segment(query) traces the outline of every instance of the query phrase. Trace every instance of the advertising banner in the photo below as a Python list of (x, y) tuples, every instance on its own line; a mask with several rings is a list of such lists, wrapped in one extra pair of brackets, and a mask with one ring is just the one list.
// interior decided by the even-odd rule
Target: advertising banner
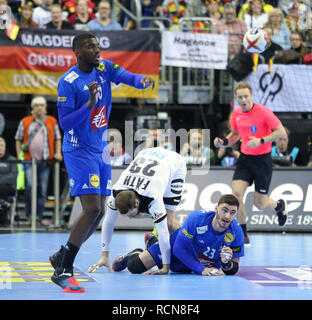
[(228, 57), (228, 37), (225, 35), (179, 32), (165, 31), (162, 34), (162, 59), (161, 61), (162, 65), (171, 66), (210, 69), (226, 69)]
[[(248, 216), (247, 227), (249, 231), (295, 231), (312, 232), (312, 170), (302, 168), (294, 169), (274, 169), (271, 184), (270, 190), (268, 195), (274, 200), (283, 199), (287, 201), (289, 216), (286, 226), (282, 228), (278, 225), (277, 217), (275, 213), (274, 209), (258, 210), (253, 204), (254, 186), (251, 186), (247, 189), (244, 200)], [(218, 200), (222, 194), (232, 193), (231, 188), (231, 184), (233, 173), (233, 169), (212, 168), (204, 174), (194, 174), (197, 169), (188, 170), (181, 202), (176, 213), (177, 218), (181, 224), (184, 222), (189, 213), (195, 210), (214, 210)], [(140, 229), (147, 230), (153, 228), (152, 219), (147, 218), (141, 219), (131, 219), (119, 214), (116, 225), (116, 229)], [(70, 225), (81, 211), (80, 201), (76, 200), (70, 220)], [(119, 177), (123, 169), (116, 168), (112, 170), (112, 183), (115, 183)]]
[(300, 65), (296, 64), (290, 65), (273, 65), (271, 73), (269, 70), (269, 66), (266, 64), (260, 64), (256, 71), (249, 74), (244, 80), (250, 84), (253, 89), (253, 100), (258, 103), (265, 105), (270, 108), (274, 112), (312, 112), (312, 92), (311, 88), (312, 70), (312, 66), (308, 65)]
[[(21, 29), (15, 41), (10, 40), (4, 31), (0, 31), (0, 93), (39, 94), (56, 95), (58, 81), (60, 77), (76, 63), (76, 58), (72, 48), (72, 40), (80, 31), (59, 30)], [(154, 91), (149, 88), (145, 90), (141, 90), (124, 85), (120, 85), (113, 87), (112, 93), (113, 97), (143, 98), (157, 98), (158, 94), (160, 51), (160, 34), (156, 31), (112, 31), (108, 32), (94, 32), (98, 39), (101, 51), (101, 58), (110, 60), (131, 72), (146, 75), (152, 77), (156, 82)]]

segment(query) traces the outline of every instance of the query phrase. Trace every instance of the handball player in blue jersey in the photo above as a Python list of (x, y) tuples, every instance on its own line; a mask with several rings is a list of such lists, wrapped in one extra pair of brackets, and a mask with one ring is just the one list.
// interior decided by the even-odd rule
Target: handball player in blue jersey
[(85, 290), (76, 280), (73, 273), (73, 263), (81, 245), (95, 230), (104, 214), (105, 198), (111, 193), (111, 176), (110, 155), (107, 139), (108, 123), (112, 105), (111, 81), (116, 84), (123, 83), (141, 89), (149, 87), (154, 88), (154, 80), (148, 77), (131, 73), (109, 60), (101, 59), (99, 44), (96, 37), (92, 33), (85, 32), (76, 36), (73, 41), (73, 50), (77, 59), (77, 63), (61, 77), (58, 86), (58, 100), (57, 104), (60, 126), (64, 130), (63, 149), (64, 160), (68, 175), (72, 196), (79, 196), (82, 207), (82, 212), (75, 222), (71, 229), (68, 241), (61, 249), (50, 257), (50, 263), (56, 269), (51, 280), (68, 292), (84, 292)]
[[(244, 256), (244, 234), (236, 219), (237, 212), (239, 207), (238, 199), (232, 195), (222, 195), (214, 211), (194, 211), (187, 217), (182, 227), (176, 230), (170, 237), (171, 247), (171, 261), (170, 268), (171, 272), (189, 273), (193, 272), (200, 275), (207, 276), (233, 275), (238, 271), (239, 265), (240, 257)], [(150, 238), (147, 242), (147, 250), (136, 249), (127, 254), (117, 257), (111, 266), (114, 271), (121, 271), (127, 267), (130, 272), (137, 273), (153, 274), (156, 270), (148, 270), (156, 266), (161, 269), (162, 263), (161, 255), (158, 242), (155, 242), (155, 235)], [(149, 241), (155, 243), (149, 246)]]

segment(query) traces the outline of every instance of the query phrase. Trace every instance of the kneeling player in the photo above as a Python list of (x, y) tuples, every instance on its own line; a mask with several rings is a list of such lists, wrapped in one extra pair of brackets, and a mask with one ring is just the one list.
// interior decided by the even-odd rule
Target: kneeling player
[[(238, 270), (240, 257), (244, 256), (244, 236), (241, 228), (238, 224), (236, 217), (239, 206), (238, 199), (232, 195), (223, 195), (220, 199), (214, 211), (193, 211), (187, 218), (182, 227), (176, 230), (170, 237), (171, 247), (171, 259), (170, 270), (174, 272), (189, 273), (193, 272), (202, 275), (208, 276), (215, 275), (234, 275)], [(127, 267), (130, 272), (137, 273), (153, 274), (157, 271), (149, 270), (156, 265), (160, 268), (162, 268), (161, 252), (159, 248), (159, 244), (156, 242), (149, 247), (144, 251), (141, 249), (136, 249), (127, 254), (117, 257), (113, 263), (112, 267), (114, 271), (121, 271)], [(152, 237), (148, 240), (153, 241)]]
[(184, 158), (180, 155), (173, 151), (167, 150), (161, 147), (148, 148), (141, 151), (123, 172), (113, 188), (112, 193), (107, 203), (105, 217), (102, 224), (102, 256), (98, 262), (90, 267), (88, 271), (93, 272), (98, 268), (104, 265), (110, 270), (109, 255), (110, 245), (116, 220), (119, 213), (126, 215), (130, 218), (139, 218), (143, 216), (150, 216), (153, 220), (158, 235), (160, 251), (161, 251), (163, 264), (157, 273), (168, 273), (170, 264), (170, 234), (182, 225), (175, 219), (175, 212), (182, 196), (183, 187), (187, 170)]

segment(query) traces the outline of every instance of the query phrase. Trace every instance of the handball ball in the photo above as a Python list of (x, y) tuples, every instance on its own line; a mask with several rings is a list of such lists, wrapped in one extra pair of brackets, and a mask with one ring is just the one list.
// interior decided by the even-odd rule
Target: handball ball
[(260, 53), (266, 50), (267, 46), (268, 48), (269, 41), (268, 37), (264, 30), (257, 28), (250, 28), (252, 29), (248, 30), (244, 36), (243, 41), (244, 48), (249, 52), (252, 53)]

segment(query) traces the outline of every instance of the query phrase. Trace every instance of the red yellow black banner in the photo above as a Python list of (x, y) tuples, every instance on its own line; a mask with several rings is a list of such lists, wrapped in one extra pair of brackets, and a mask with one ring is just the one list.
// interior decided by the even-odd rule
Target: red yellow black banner
[[(76, 63), (76, 58), (72, 48), (72, 40), (78, 32), (74, 31), (65, 31), (26, 29), (20, 29), (18, 36), (14, 41), (8, 38), (5, 32), (0, 32), (0, 93), (44, 94), (51, 95), (57, 95), (57, 86), (59, 78), (72, 66)], [(129, 71), (139, 74), (143, 74), (152, 77), (156, 83), (155, 89), (140, 90), (124, 85), (112, 88), (113, 97), (150, 98), (157, 98), (158, 94), (160, 51), (160, 34), (156, 31), (113, 31), (111, 32), (96, 32), (95, 34), (98, 38), (101, 50), (101, 58), (113, 61)]]

